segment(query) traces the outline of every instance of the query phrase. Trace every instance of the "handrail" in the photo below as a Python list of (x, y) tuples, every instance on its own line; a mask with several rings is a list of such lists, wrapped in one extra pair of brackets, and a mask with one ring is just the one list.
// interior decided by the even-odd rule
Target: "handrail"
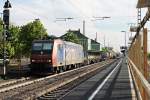
[(142, 84), (142, 85), (146, 92), (149, 97), (150, 97), (150, 84), (143, 75), (138, 69), (134, 63), (133, 63), (129, 57), (128, 58), (129, 62), (132, 64), (133, 68), (135, 71), (138, 77)]

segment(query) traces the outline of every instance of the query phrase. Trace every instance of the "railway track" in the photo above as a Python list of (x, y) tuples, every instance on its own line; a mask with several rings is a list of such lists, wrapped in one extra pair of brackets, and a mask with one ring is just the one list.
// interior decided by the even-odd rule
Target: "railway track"
[(126, 61), (125, 59), (121, 59), (116, 62), (109, 65), (100, 70), (101, 69), (96, 69), (97, 73), (95, 72), (95, 75), (91, 75), (94, 74), (94, 73), (89, 73), (92, 74), (85, 77), (79, 78), (78, 79), (78, 80), (72, 82), (45, 94), (37, 98), (37, 100), (118, 100), (122, 99), (131, 100), (137, 100), (136, 97), (136, 92), (134, 89), (134, 84), (132, 80), (131, 75), (128, 69), (129, 69), (126, 63)]
[[(88, 79), (92, 77), (98, 73), (104, 71), (106, 72), (103, 72), (107, 75), (114, 67), (114, 66), (118, 64), (118, 61), (115, 62), (106, 66), (102, 68), (100, 68), (91, 73), (89, 73), (89, 74), (77, 79), (77, 80), (71, 82), (61, 87), (56, 89), (41, 96), (36, 99), (39, 100), (60, 100), (71, 92), (72, 92), (74, 88), (80, 84), (81, 84)], [(104, 75), (103, 80), (105, 77)], [(108, 71), (105, 71), (106, 70)]]
[(46, 77), (30, 81), (25, 82), (11, 86), (7, 87), (5, 87), (2, 89), (0, 89), (0, 98), (4, 100), (11, 99), (15, 100), (22, 99), (34, 99), (41, 96), (42, 95), (46, 94), (46, 93), (56, 89), (62, 86), (64, 86), (69, 83), (86, 75), (100, 68), (100, 66), (103, 67), (103, 66), (112, 62), (114, 61), (112, 60), (104, 62), (103, 62), (91, 65), (90, 65), (76, 69), (62, 73), (53, 75)]
[(4, 81), (0, 83), (0, 90), (2, 93), (2, 88), (7, 87), (10, 85), (12, 85), (22, 82), (32, 79), (29, 77), (25, 77), (27, 78), (16, 79)]

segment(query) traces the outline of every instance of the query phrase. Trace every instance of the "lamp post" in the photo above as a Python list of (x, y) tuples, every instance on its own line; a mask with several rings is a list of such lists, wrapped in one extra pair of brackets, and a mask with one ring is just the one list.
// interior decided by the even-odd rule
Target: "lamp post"
[(9, 8), (11, 8), (12, 7), (10, 2), (8, 1), (10, 0), (7, 0), (5, 3), (3, 9), (4, 7), (3, 14), (3, 23), (4, 21), (3, 27), (3, 31), (4, 29), (3, 34), (3, 60), (4, 70), (3, 68), (4, 74), (3, 72), (4, 76), (5, 79), (6, 73), (6, 65), (7, 67), (6, 62), (6, 43), (5, 43), (7, 39), (10, 35), (9, 31), (8, 33), (9, 29), (9, 20), (10, 12)]
[(85, 35), (85, 20), (83, 20), (83, 35)]
[(123, 32), (125, 35), (124, 39), (125, 37), (125, 43), (124, 46), (125, 44), (124, 49), (124, 56), (126, 56), (127, 49), (126, 42), (126, 31), (120, 31)]
[(125, 35), (124, 37), (125, 41), (125, 46), (126, 48), (126, 31), (120, 31), (123, 32)]

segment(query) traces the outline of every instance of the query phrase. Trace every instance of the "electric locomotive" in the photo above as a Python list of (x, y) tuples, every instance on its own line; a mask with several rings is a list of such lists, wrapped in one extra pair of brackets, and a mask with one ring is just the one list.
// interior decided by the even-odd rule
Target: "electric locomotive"
[(56, 40), (39, 40), (33, 41), (32, 45), (31, 60), (31, 65), (30, 67), (32, 72), (38, 73), (43, 72), (41, 73), (59, 72), (64, 71), (69, 69), (74, 68), (81, 66), (84, 62), (84, 54), (83, 47), (81, 45), (70, 42), (65, 41), (58, 39), (54, 39)]

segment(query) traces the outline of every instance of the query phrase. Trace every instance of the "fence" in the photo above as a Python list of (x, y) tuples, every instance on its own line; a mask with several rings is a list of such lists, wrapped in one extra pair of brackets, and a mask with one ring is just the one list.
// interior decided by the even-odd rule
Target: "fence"
[(139, 99), (146, 100), (150, 100), (150, 85), (148, 81), (148, 71), (147, 54), (147, 30), (145, 27), (142, 31), (135, 35), (135, 36), (128, 51), (128, 63), (132, 74), (135, 82), (136, 88), (137, 86), (137, 91), (139, 91), (138, 94)]

